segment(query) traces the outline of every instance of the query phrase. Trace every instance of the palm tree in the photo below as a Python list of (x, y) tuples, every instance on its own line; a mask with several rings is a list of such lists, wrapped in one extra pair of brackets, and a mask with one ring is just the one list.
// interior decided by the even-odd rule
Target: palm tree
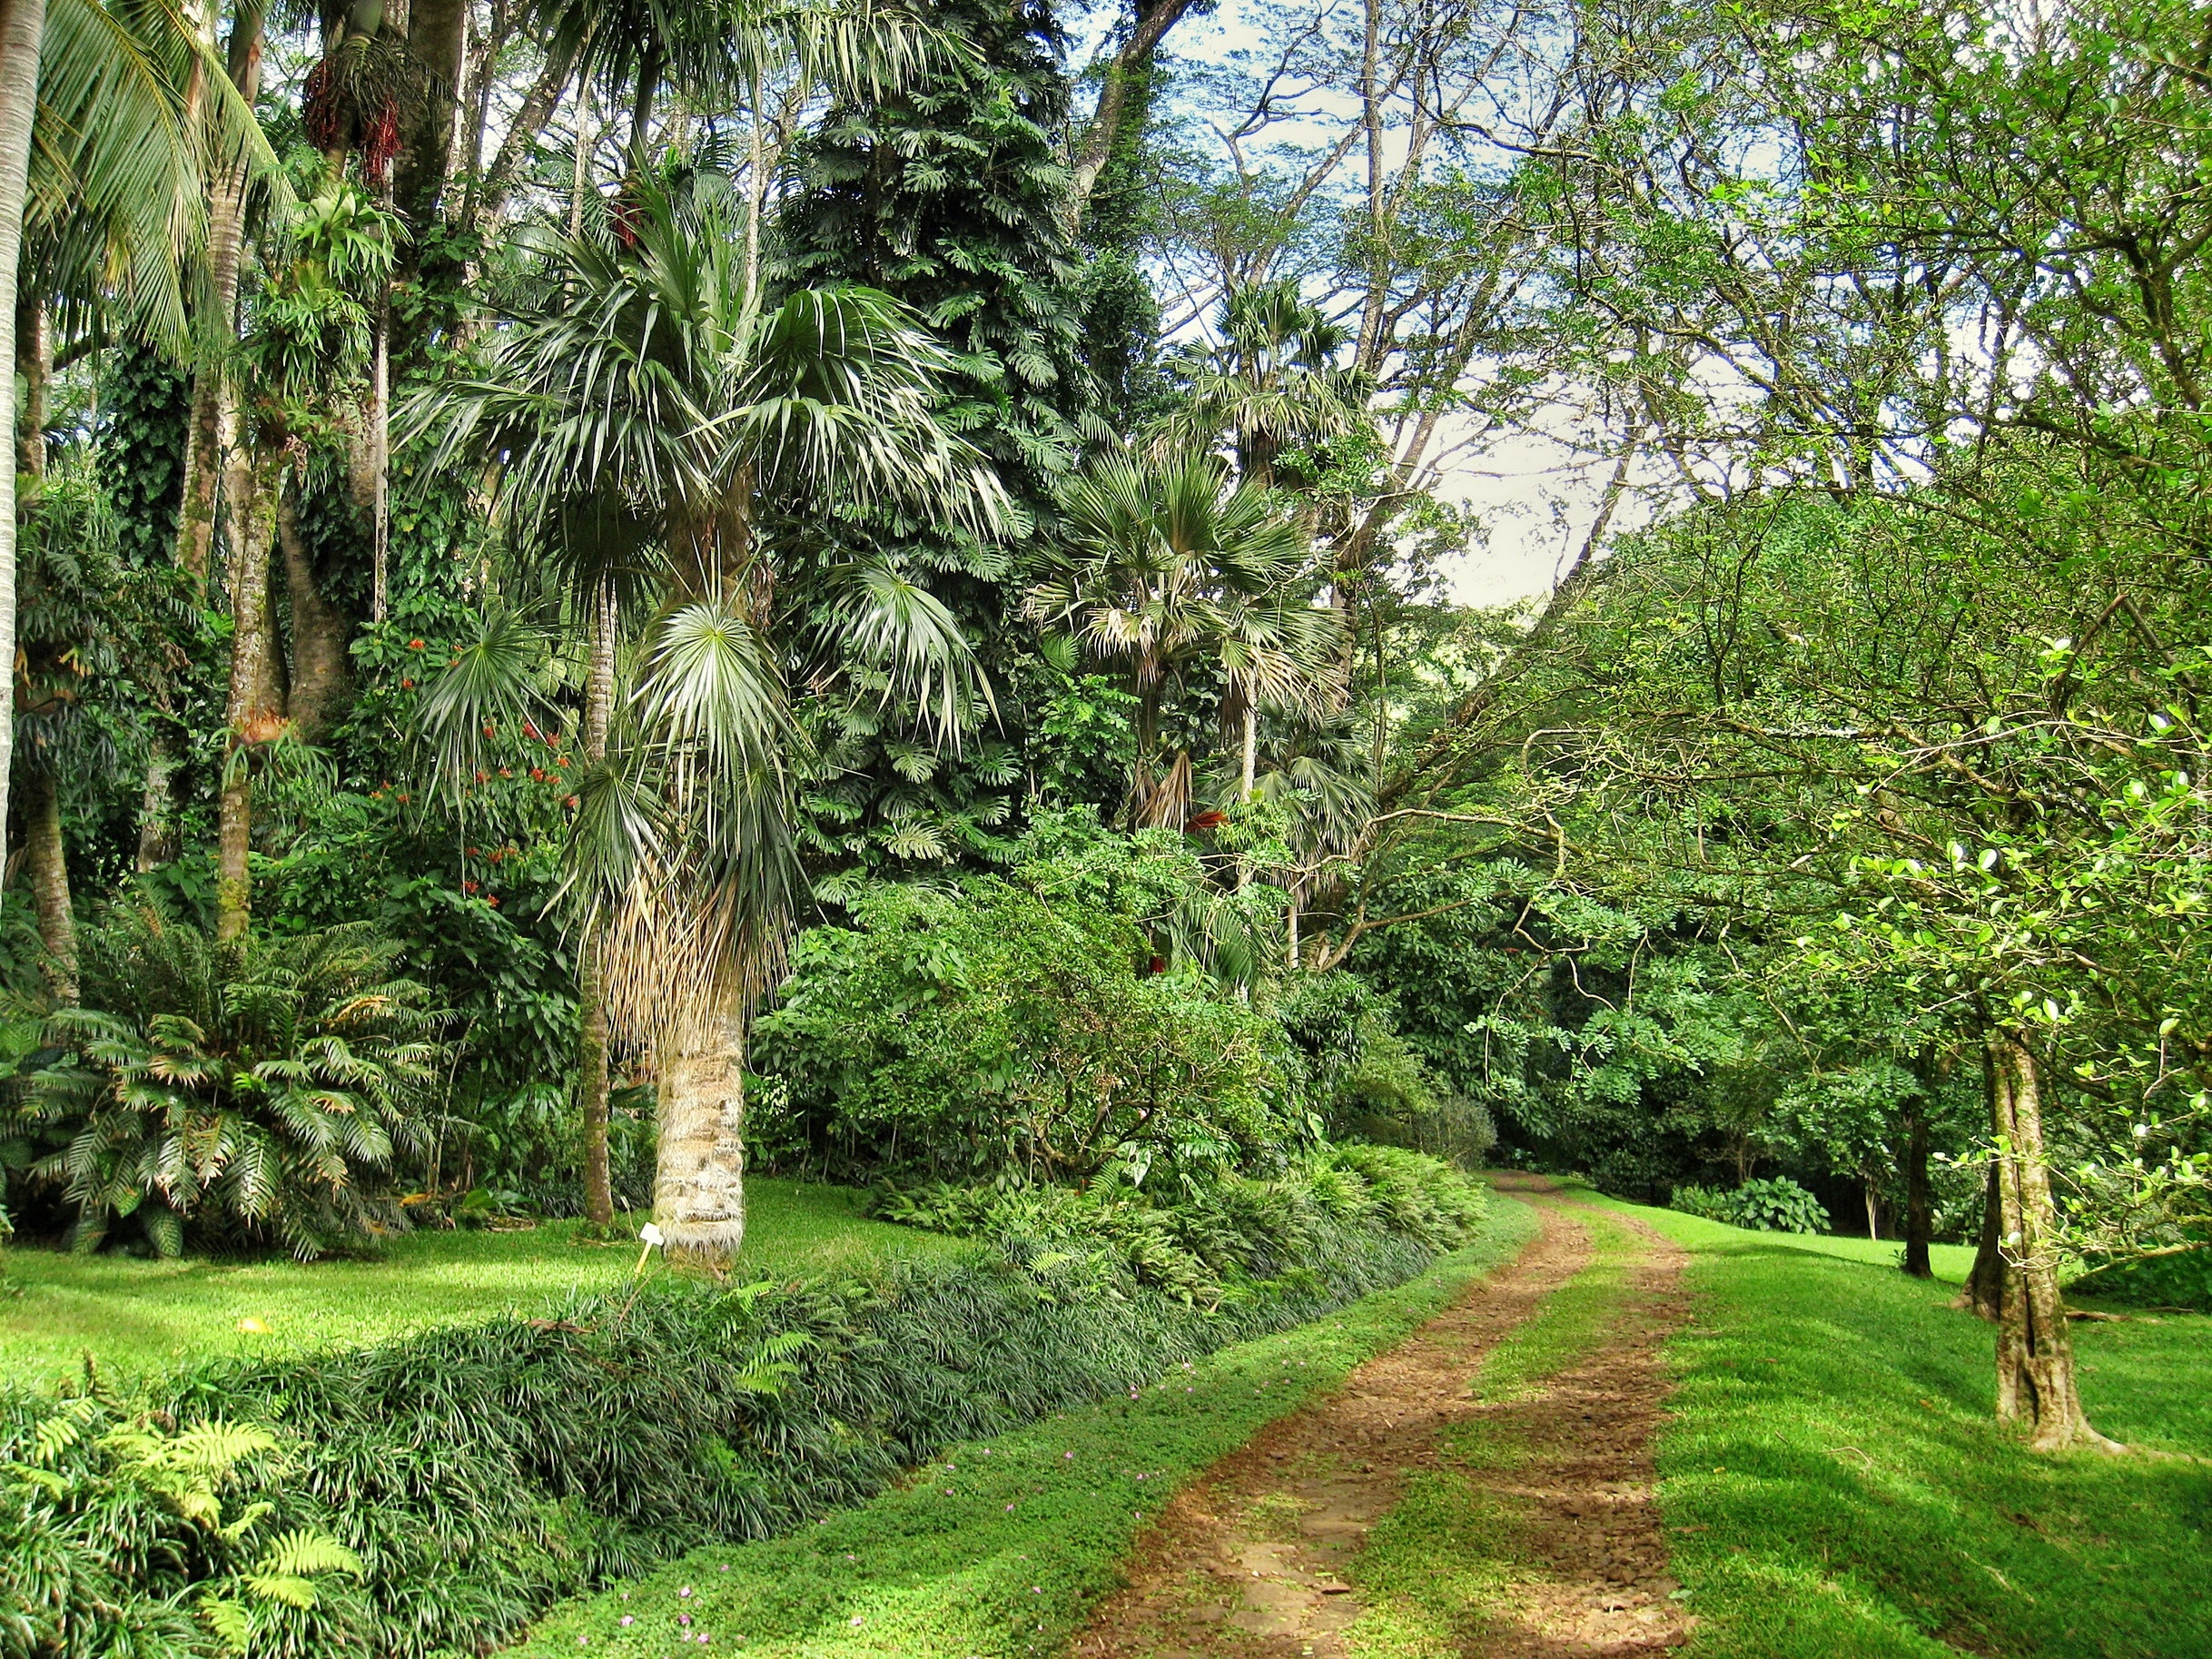
[(1366, 420), (1365, 398), (1358, 378), (1335, 361), (1350, 339), (1348, 331), (1327, 318), (1300, 294), (1294, 281), (1286, 279), (1233, 291), (1224, 301), (1216, 317), (1218, 345), (1185, 350), (1180, 365), (1185, 382), (1185, 400), (1159, 425), (1155, 437), (1169, 453), (1225, 443), (1236, 460), (1239, 478), (1264, 488), (1274, 488), (1286, 452), (1341, 435)]
[[(636, 181), (608, 226), (550, 246), (543, 291), (509, 313), (482, 377), (425, 397), (410, 423), (441, 430), (445, 454), (475, 453), (494, 464), (504, 522), (522, 549), (551, 562), (586, 605), (613, 589), (647, 613), (617, 674), (610, 651), (594, 666), (609, 702), (605, 758), (578, 776), (569, 874), (615, 1035), (657, 1057), (661, 1123), (654, 1216), (673, 1257), (721, 1268), (743, 1239), (741, 1062), (751, 1007), (778, 977), (800, 882), (792, 841), (795, 746), (788, 685), (804, 674), (810, 696), (852, 695), (867, 676), (915, 698), (939, 741), (957, 742), (983, 688), (969, 647), (941, 602), (880, 565), (809, 565), (809, 519), (896, 502), (995, 531), (1005, 511), (1002, 492), (979, 455), (937, 423), (933, 406), (947, 359), (889, 296), (858, 288), (803, 291), (766, 306), (742, 250), (741, 205), (726, 182), (706, 178)], [(423, 721), (446, 777), (473, 775), (478, 735), (524, 710), (513, 629), (501, 623), (430, 688)], [(778, 586), (796, 573), (808, 578), (802, 605)]]
[(1135, 697), (1137, 749), (1125, 810), (1135, 826), (1180, 825), (1188, 818), (1192, 791), (1192, 758), (1184, 747), (1168, 755), (1163, 723), (1169, 700), (1198, 670), (1219, 671), (1226, 686), (1221, 712), (1226, 741), (1241, 745), (1243, 795), (1251, 794), (1259, 708), (1318, 708), (1326, 699), (1337, 624), (1297, 591), (1308, 548), (1303, 529), (1271, 506), (1265, 489), (1249, 481), (1231, 484), (1219, 457), (1190, 450), (1157, 467), (1124, 453), (1095, 460), (1062, 494), (1066, 549), (1027, 598), (1032, 618), (1067, 628), (1094, 657), (1125, 665)]

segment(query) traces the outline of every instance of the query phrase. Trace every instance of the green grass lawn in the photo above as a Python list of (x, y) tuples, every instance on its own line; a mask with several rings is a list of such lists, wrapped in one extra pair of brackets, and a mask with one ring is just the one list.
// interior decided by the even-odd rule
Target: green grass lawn
[(1056, 1652), (1116, 1575), (1140, 1526), (1177, 1488), (1271, 1420), (1339, 1383), (1357, 1364), (1399, 1340), (1534, 1233), (1535, 1218), (1519, 1203), (1495, 1202), (1483, 1237), (1406, 1285), (1368, 1297), (1328, 1318), (1220, 1351), (1132, 1397), (1064, 1414), (989, 1441), (954, 1447), (874, 1503), (834, 1514), (795, 1536), (700, 1551), (668, 1567), (553, 1614), (517, 1652), (521, 1659), (580, 1652), (660, 1659), (703, 1632), (715, 1649), (794, 1659), (957, 1659), (983, 1654), (1012, 1659)]
[[(105, 1365), (137, 1369), (248, 1348), (259, 1351), (370, 1340), (424, 1325), (470, 1320), (513, 1309), (534, 1311), (577, 1289), (597, 1289), (631, 1273), (640, 1248), (578, 1242), (576, 1224), (555, 1222), (520, 1232), (424, 1231), (395, 1240), (374, 1259), (295, 1262), (289, 1259), (157, 1261), (12, 1248), (0, 1296), (0, 1366), (11, 1380), (35, 1383), (77, 1366), (87, 1348)], [(866, 1269), (885, 1257), (942, 1253), (963, 1248), (955, 1239), (865, 1220), (851, 1190), (756, 1177), (747, 1181), (748, 1222), (739, 1274), (776, 1279), (817, 1278)], [(266, 1334), (240, 1330), (245, 1319), (266, 1326)]]
[[(2098, 1427), (2140, 1449), (2138, 1456), (2032, 1456), (1993, 1422), (1992, 1329), (1949, 1308), (1950, 1288), (1914, 1282), (1845, 1241), (1754, 1234), (1670, 1212), (1613, 1204), (1691, 1248), (1696, 1321), (1671, 1348), (1680, 1384), (1659, 1459), (1674, 1568), (1704, 1623), (1690, 1651), (1700, 1659), (1929, 1659), (1950, 1654), (2164, 1656), (2212, 1653), (2212, 1317), (2174, 1316), (2075, 1326), (2087, 1408)], [(1969, 1253), (1958, 1250), (1938, 1268), (1957, 1278)]]

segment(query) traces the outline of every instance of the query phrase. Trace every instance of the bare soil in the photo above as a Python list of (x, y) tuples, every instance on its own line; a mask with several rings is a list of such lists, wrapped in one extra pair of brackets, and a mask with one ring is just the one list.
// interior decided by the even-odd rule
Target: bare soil
[[(1274, 1423), (1177, 1496), (1140, 1541), (1124, 1588), (1103, 1602), (1067, 1651), (1081, 1659), (1341, 1659), (1362, 1604), (1348, 1572), (1370, 1529), (1398, 1500), (1413, 1473), (1450, 1462), (1475, 1488), (1475, 1500), (1512, 1517), (1498, 1553), (1515, 1565), (1464, 1652), (1506, 1659), (1656, 1654), (1685, 1638), (1690, 1620), (1672, 1600), (1662, 1528), (1654, 1506), (1652, 1446), (1668, 1389), (1658, 1346), (1687, 1314), (1677, 1283), (1683, 1254), (1644, 1229), (1621, 1316), (1568, 1368), (1500, 1403), (1477, 1399), (1472, 1383), (1484, 1356), (1591, 1262), (1588, 1229), (1539, 1177), (1503, 1177), (1497, 1185), (1537, 1204), (1543, 1229), (1522, 1254), (1400, 1345), (1357, 1369), (1339, 1391)], [(1472, 1469), (1440, 1447), (1445, 1430), (1477, 1418), (1516, 1454)]]

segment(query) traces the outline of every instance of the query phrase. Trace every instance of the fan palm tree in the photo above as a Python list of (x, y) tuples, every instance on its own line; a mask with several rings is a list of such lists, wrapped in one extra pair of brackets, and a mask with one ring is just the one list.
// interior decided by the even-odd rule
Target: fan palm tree
[(1062, 492), (1065, 550), (1027, 597), (1032, 618), (1067, 628), (1093, 657), (1125, 666), (1135, 698), (1137, 747), (1126, 811), (1134, 826), (1181, 825), (1190, 815), (1192, 767), (1187, 749), (1168, 753), (1163, 721), (1170, 697), (1199, 670), (1219, 671), (1226, 686), (1221, 714), (1229, 741), (1242, 744), (1244, 792), (1250, 794), (1259, 708), (1318, 708), (1326, 699), (1337, 624), (1298, 591), (1308, 548), (1303, 528), (1271, 507), (1264, 489), (1251, 481), (1231, 484), (1221, 459), (1201, 451), (1190, 451), (1154, 466), (1126, 453), (1096, 460)]
[[(551, 244), (542, 291), (507, 317), (482, 376), (425, 399), (410, 423), (441, 431), (444, 453), (481, 455), (494, 465), (506, 527), (524, 551), (549, 561), (578, 596), (621, 593), (645, 615), (617, 674), (607, 660), (606, 757), (579, 775), (568, 869), (615, 1034), (658, 1057), (661, 1124), (654, 1217), (673, 1256), (719, 1268), (743, 1239), (741, 1069), (748, 1013), (779, 973), (800, 881), (792, 840), (795, 746), (788, 686), (803, 675), (811, 695), (834, 695), (864, 678), (915, 698), (938, 740), (957, 742), (983, 691), (969, 646), (940, 601), (881, 565), (805, 566), (808, 520), (891, 501), (995, 531), (1010, 509), (982, 456), (938, 424), (933, 407), (948, 360), (897, 301), (864, 288), (802, 291), (767, 306), (742, 253), (741, 205), (724, 182), (647, 179), (632, 184), (607, 228)], [(479, 736), (525, 707), (516, 628), (499, 623), (430, 689), (423, 722), (445, 777), (473, 776)], [(805, 605), (779, 597), (779, 580), (805, 569)]]

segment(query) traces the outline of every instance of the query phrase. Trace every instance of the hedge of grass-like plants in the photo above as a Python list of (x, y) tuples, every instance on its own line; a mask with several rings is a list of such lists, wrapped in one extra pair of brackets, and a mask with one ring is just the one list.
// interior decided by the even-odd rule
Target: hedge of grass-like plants
[(0, 1657), (354, 1654), (437, 1659), (496, 1644), (551, 1601), (710, 1542), (766, 1537), (874, 1493), (936, 1448), (1138, 1387), (1167, 1368), (1235, 1341), (1301, 1322), (1415, 1273), (1468, 1233), (1483, 1214), (1481, 1190), (1448, 1167), (1408, 1152), (1369, 1148), (1319, 1150), (1268, 1182), (1231, 1180), (1167, 1210), (1160, 1225), (1176, 1238), (1215, 1241), (1190, 1256), (1213, 1276), (1210, 1298), (1146, 1278), (1121, 1238), (1063, 1224), (1050, 1236), (985, 1227), (976, 1249), (948, 1263), (894, 1266), (874, 1283), (727, 1287), (670, 1277), (572, 1301), (548, 1317), (432, 1330), (390, 1343), (264, 1363), (228, 1360), (122, 1393), (93, 1375), (67, 1396), (0, 1395)]

